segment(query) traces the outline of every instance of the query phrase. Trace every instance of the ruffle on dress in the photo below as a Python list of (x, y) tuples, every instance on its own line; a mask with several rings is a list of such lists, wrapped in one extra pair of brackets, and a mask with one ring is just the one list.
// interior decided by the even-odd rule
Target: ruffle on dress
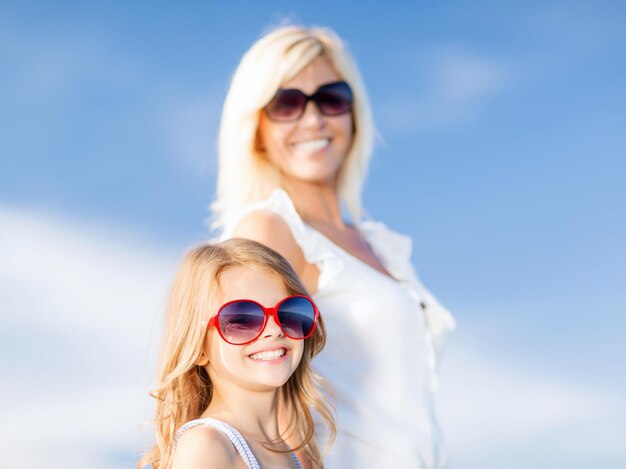
[(280, 216), (287, 224), (296, 242), (301, 249), (306, 261), (310, 264), (316, 265), (320, 272), (317, 288), (322, 289), (332, 281), (345, 267), (344, 261), (328, 247), (327, 241), (322, 234), (311, 228), (306, 226), (298, 213), (291, 199), (285, 190), (277, 187), (266, 200), (255, 202), (230, 214), (225, 218), (224, 229), (220, 239), (230, 239), (234, 230), (238, 223), (248, 214), (260, 210), (269, 210)]
[(436, 299), (420, 281), (411, 262), (412, 248), (412, 241), (410, 237), (391, 230), (382, 222), (366, 221), (361, 224), (361, 231), (378, 257), (382, 259), (386, 268), (393, 277), (407, 287), (412, 298), (421, 306), (424, 311), (428, 329), (436, 342), (440, 342), (446, 334), (456, 327), (456, 322), (450, 312), (439, 303)]
[(431, 370), (429, 386), (434, 393), (438, 388), (438, 364), (447, 333), (456, 328), (456, 322), (450, 312), (438, 302), (425, 286), (421, 283), (411, 262), (412, 248), (412, 241), (410, 237), (391, 230), (382, 222), (366, 221), (361, 224), (361, 231), (364, 235), (377, 256), (381, 259), (389, 273), (406, 288), (410, 296), (417, 304), (423, 310), (426, 324), (428, 347), (429, 351), (428, 364)]

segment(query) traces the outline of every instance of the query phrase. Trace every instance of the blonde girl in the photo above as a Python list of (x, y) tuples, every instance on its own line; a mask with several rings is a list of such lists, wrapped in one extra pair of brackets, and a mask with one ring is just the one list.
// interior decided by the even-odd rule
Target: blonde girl
[(314, 437), (313, 408), (334, 434), (332, 414), (322, 389), (324, 383), (310, 368), (311, 359), (322, 350), (325, 342), (325, 329), (316, 307), (287, 261), (274, 251), (253, 240), (232, 239), (215, 245), (205, 244), (191, 250), (184, 257), (173, 285), (167, 309), (158, 373), (158, 386), (152, 394), (157, 400), (155, 420), (156, 445), (141, 459), (138, 468), (151, 464), (154, 469), (245, 467), (293, 468), (303, 467), (323, 468), (320, 452)]

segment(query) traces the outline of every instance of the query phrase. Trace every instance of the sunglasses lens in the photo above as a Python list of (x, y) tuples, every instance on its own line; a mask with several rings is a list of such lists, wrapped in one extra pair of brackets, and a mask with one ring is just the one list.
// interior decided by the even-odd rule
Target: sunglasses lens
[(265, 111), (270, 118), (277, 121), (286, 121), (298, 119), (302, 113), (306, 103), (306, 98), (299, 90), (291, 89), (283, 89), (278, 91), (270, 103), (265, 107)]
[(315, 325), (315, 309), (312, 303), (308, 298), (302, 297), (291, 297), (282, 302), (278, 308), (278, 317), (282, 328), (285, 334), (291, 338), (296, 339), (302, 339), (307, 337), (313, 332)]
[(235, 301), (222, 307), (218, 317), (220, 330), (225, 340), (232, 344), (244, 344), (253, 340), (259, 335), (263, 327), (265, 316), (263, 310), (255, 303), (248, 301)]
[(315, 98), (320, 110), (324, 115), (331, 116), (341, 115), (350, 111), (352, 106), (352, 93), (348, 84), (344, 82), (338, 82), (320, 87), (316, 94), (316, 98)]

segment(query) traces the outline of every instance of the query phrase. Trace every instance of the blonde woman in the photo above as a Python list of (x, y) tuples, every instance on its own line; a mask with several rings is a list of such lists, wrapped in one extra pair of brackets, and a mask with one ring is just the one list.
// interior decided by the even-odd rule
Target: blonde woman
[[(187, 253), (181, 264), (172, 289), (167, 310), (159, 368), (159, 384), (153, 395), (157, 400), (155, 422), (156, 446), (140, 460), (139, 467), (151, 464), (154, 469), (291, 468), (323, 468), (321, 457), (314, 436), (314, 424), (310, 408), (322, 415), (328, 428), (334, 433), (333, 418), (321, 389), (323, 382), (310, 368), (310, 361), (324, 346), (325, 336), (324, 326), (316, 306), (286, 260), (274, 251), (255, 241), (236, 239), (213, 245), (202, 245)], [(296, 445), (290, 448), (286, 443), (287, 439)], [(279, 422), (279, 401), (282, 414)]]
[[(433, 395), (436, 385), (436, 346), (455, 323), (452, 317), (420, 283), (411, 264), (411, 239), (390, 230), (382, 223), (364, 220), (360, 194), (373, 145), (374, 127), (366, 92), (357, 68), (339, 37), (328, 29), (285, 26), (262, 37), (244, 55), (234, 75), (224, 104), (219, 137), (219, 168), (217, 196), (213, 206), (216, 225), (222, 229), (221, 238), (242, 237), (257, 240), (280, 252), (292, 266), (323, 312), (328, 334), (326, 349), (314, 361), (315, 369), (331, 382), (336, 394), (337, 439), (325, 459), (326, 468), (443, 468), (446, 458), (434, 411)], [(353, 222), (346, 222), (341, 211), (342, 202)]]

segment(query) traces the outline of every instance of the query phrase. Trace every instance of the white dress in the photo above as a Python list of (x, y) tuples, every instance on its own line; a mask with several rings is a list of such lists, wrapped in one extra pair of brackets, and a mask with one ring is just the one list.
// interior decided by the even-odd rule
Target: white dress
[[(313, 297), (326, 324), (327, 338), (325, 349), (313, 360), (314, 368), (330, 382), (336, 392), (337, 438), (324, 460), (326, 469), (367, 468), (443, 468), (446, 462), (445, 452), (434, 411), (434, 392), (436, 388), (436, 351), (445, 333), (455, 327), (454, 319), (421, 284), (411, 264), (411, 239), (392, 231), (380, 222), (364, 222), (359, 229), (392, 278), (380, 272), (339, 247), (322, 234), (302, 221), (286, 191), (277, 188), (267, 200), (255, 203), (226, 217), (221, 239), (228, 239), (243, 216), (255, 210), (271, 210), (284, 219), (308, 262), (317, 266), (320, 272), (317, 291)], [(325, 440), (319, 438), (322, 448)]]

